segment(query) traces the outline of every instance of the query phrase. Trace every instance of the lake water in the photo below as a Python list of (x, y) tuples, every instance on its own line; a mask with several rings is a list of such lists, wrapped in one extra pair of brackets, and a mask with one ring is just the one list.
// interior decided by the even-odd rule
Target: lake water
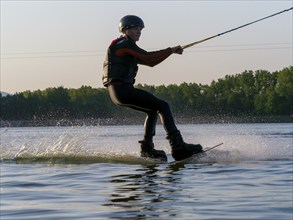
[(263, 219), (267, 220), (284, 219), (293, 220), (293, 148), (292, 144), (293, 134), (292, 123), (286, 124), (232, 124), (198, 125), (177, 125), (187, 142), (200, 143), (206, 148), (222, 142), (225, 143), (216, 149), (209, 151), (205, 157), (194, 159), (186, 163), (174, 163), (162, 127), (158, 125), (155, 143), (157, 148), (165, 150), (168, 155), (169, 163), (157, 163), (139, 158), (139, 146), (137, 142), (143, 135), (143, 126), (107, 126), (79, 127), (1, 128), (1, 220), (8, 219), (127, 219)]

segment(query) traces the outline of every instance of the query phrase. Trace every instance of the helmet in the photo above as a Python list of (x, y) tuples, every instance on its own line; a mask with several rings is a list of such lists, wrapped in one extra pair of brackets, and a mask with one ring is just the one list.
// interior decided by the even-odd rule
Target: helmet
[(140, 26), (138, 27), (144, 28), (144, 23), (142, 19), (137, 16), (133, 15), (128, 15), (124, 16), (120, 21), (119, 26), (119, 30), (121, 33), (124, 29), (128, 29), (130, 28)]

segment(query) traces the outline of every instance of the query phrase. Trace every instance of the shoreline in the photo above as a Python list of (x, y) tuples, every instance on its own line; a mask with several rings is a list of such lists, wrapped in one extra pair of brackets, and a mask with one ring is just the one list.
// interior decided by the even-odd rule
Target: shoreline
[[(144, 117), (137, 117), (131, 118), (106, 118), (84, 119), (55, 119), (33, 120), (0, 120), (0, 128), (11, 127), (41, 127), (72, 126), (104, 126), (127, 125), (143, 125), (144, 121)], [(231, 116), (204, 116), (184, 117), (174, 117), (176, 124), (239, 124), (262, 123), (293, 123), (293, 116), (268, 116), (264, 117), (250, 116), (243, 117)], [(162, 124), (159, 120), (157, 124)]]

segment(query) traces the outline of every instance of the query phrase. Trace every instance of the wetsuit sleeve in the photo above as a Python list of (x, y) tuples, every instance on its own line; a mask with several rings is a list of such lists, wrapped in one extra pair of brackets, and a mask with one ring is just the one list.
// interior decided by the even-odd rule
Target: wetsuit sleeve
[(135, 44), (134, 44), (129, 45), (129, 46), (118, 49), (115, 54), (118, 56), (132, 55), (138, 59), (138, 63), (144, 65), (146, 65), (152, 67), (160, 63), (170, 56), (172, 54), (172, 50), (171, 48), (167, 48), (162, 50), (152, 52), (148, 52), (140, 48)]

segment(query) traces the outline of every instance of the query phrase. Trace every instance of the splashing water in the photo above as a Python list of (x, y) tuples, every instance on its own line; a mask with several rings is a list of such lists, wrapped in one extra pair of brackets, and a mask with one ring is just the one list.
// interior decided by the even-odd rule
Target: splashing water
[[(138, 142), (143, 136), (143, 126), (103, 126), (89, 127), (83, 126), (81, 127), (45, 127), (1, 128), (1, 151), (0, 153), (1, 161), (15, 161), (21, 163), (41, 162), (50, 163), (87, 163), (116, 162), (140, 164), (141, 163), (152, 163), (153, 161), (139, 158), (140, 150)], [(218, 148), (210, 151), (203, 157), (193, 158), (189, 163), (238, 163), (243, 161), (276, 160), (292, 160), (293, 156), (292, 138), (293, 134), (292, 128), (292, 124), (220, 124), (218, 125), (180, 125), (178, 126), (182, 133), (185, 141), (191, 143), (199, 143), (206, 147), (210, 147), (222, 142), (225, 144)], [(165, 132), (161, 126), (157, 126), (157, 133), (154, 140), (157, 149), (163, 149), (168, 155), (168, 161), (174, 161), (170, 155), (171, 150), (165, 136)]]

